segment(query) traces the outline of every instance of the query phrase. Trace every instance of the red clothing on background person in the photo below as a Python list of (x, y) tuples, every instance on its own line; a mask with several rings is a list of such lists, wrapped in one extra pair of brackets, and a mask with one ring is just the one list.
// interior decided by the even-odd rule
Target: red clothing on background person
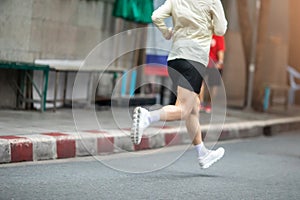
[[(214, 66), (214, 64), (218, 63), (219, 62), (218, 53), (220, 51), (225, 51), (226, 49), (224, 36), (221, 36), (213, 35), (211, 43), (210, 51), (209, 55), (210, 59), (208, 67), (210, 68)], [(223, 62), (221, 65), (221, 68), (223, 68)], [(212, 60), (215, 63), (211, 63)]]

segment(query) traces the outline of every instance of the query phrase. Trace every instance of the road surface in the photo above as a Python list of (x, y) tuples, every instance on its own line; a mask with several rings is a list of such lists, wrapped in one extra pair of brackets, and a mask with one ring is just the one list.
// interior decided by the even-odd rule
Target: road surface
[[(92, 157), (69, 159), (63, 160), (32, 162), (0, 165), (0, 199), (28, 200), (39, 199), (157, 199), (238, 199), (283, 199), (296, 200), (300, 199), (300, 133), (295, 132), (291, 133), (283, 133), (277, 136), (269, 137), (262, 137), (244, 140), (236, 140), (217, 144), (224, 147), (226, 151), (224, 158), (207, 170), (201, 170), (197, 163), (195, 151), (191, 148), (185, 150), (187, 146), (181, 146), (166, 148), (156, 152), (146, 151), (139, 154), (138, 158), (139, 164), (137, 164), (137, 158), (131, 153), (126, 153), (104, 156), (101, 162)], [(170, 158), (176, 158), (183, 153), (180, 158), (160, 169), (159, 162), (163, 163)], [(128, 173), (123, 170), (141, 171), (153, 168), (154, 171), (146, 173)]]

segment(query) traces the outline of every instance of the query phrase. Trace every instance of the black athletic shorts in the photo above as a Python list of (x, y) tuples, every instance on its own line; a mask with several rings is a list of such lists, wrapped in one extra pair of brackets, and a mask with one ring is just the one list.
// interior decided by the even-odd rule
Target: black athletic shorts
[[(176, 59), (168, 61), (168, 72), (171, 79), (173, 83), (173, 88), (177, 88), (177, 86), (179, 86), (194, 92), (198, 94), (200, 93), (202, 82), (206, 72), (206, 66), (198, 62), (193, 61), (184, 59)], [(176, 90), (172, 92), (176, 93)]]

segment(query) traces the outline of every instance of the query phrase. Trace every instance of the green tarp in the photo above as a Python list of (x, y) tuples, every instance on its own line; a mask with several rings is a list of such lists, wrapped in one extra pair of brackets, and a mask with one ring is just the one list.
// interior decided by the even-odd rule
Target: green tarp
[(114, 4), (113, 15), (113, 16), (122, 18), (127, 20), (132, 21), (139, 23), (146, 23), (144, 24), (152, 23), (151, 17), (153, 10), (154, 12), (153, 0), (116, 0)]

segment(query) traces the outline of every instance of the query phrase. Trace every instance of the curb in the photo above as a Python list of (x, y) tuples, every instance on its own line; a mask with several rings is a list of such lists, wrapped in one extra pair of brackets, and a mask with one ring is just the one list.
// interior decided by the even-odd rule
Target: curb
[[(28, 161), (50, 160), (57, 159), (108, 154), (129, 151), (135, 151), (160, 148), (175, 145), (190, 144), (191, 142), (186, 129), (181, 127), (156, 127), (154, 126), (147, 129), (139, 145), (133, 145), (130, 139), (130, 129), (116, 130), (91, 130), (76, 132), (55, 132), (32, 135), (12, 136), (0, 136), (0, 163), (8, 163)], [(300, 117), (285, 118), (262, 121), (255, 121), (235, 123), (220, 125), (205, 125), (201, 127), (204, 138), (204, 141), (212, 141), (236, 139), (240, 139), (265, 135), (268, 136), (275, 135), (281, 132), (296, 130), (300, 129)]]

